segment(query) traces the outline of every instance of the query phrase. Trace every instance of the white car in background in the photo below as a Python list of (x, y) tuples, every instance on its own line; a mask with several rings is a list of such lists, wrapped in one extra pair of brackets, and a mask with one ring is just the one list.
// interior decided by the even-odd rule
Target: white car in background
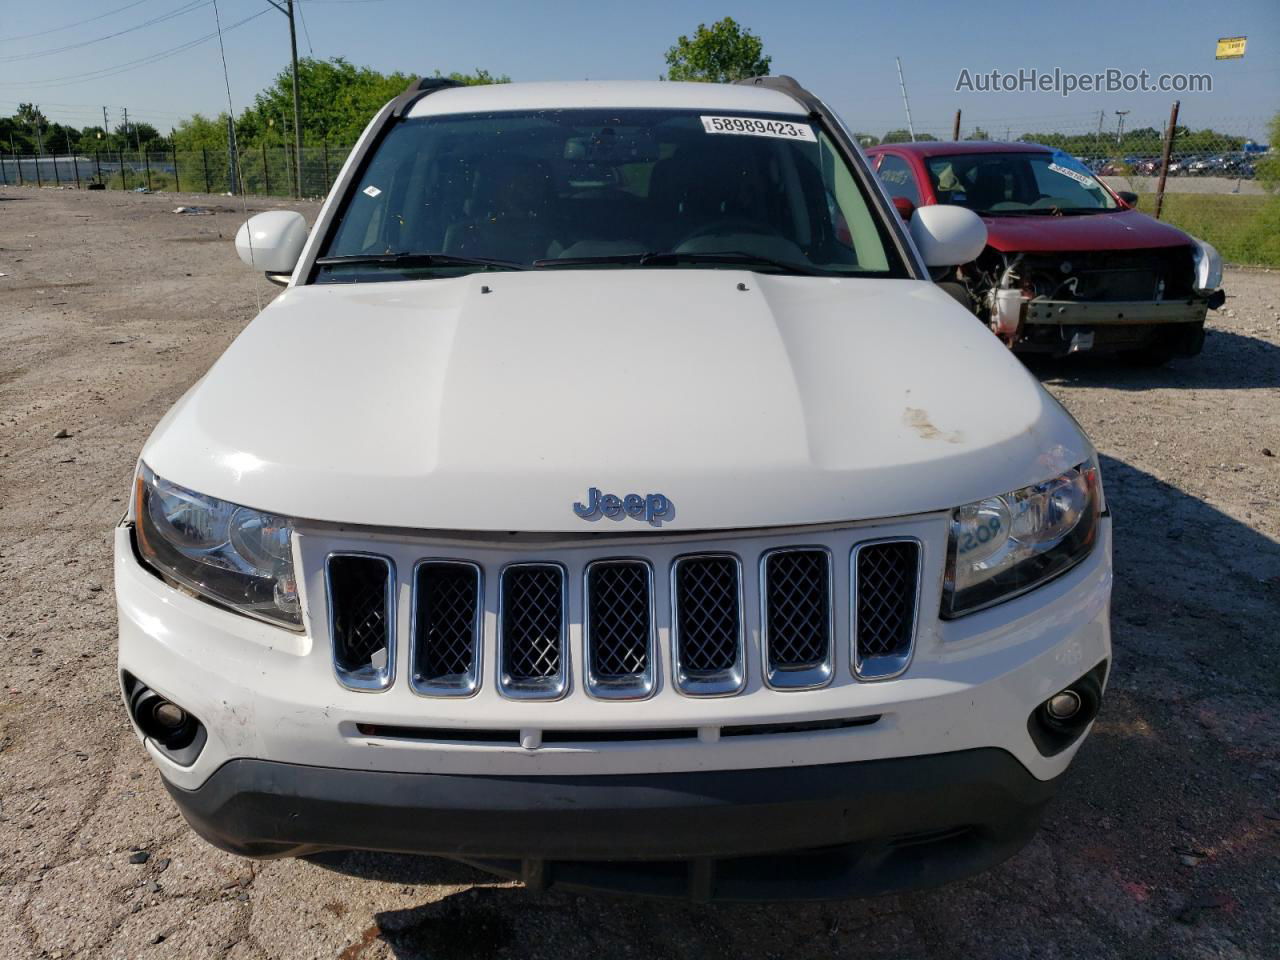
[(242, 258), (288, 285), (163, 419), (141, 452), (130, 511), (115, 533), (120, 675), (129, 717), (194, 830), (223, 849), (263, 858), (351, 848), (447, 855), (527, 882), (711, 899), (775, 899), (865, 895), (943, 882), (992, 866), (1024, 845), (1099, 709), (1110, 656), (1111, 527), (1091, 442), (1010, 353), (930, 278), (930, 271), (972, 260), (986, 235), (970, 210), (932, 205), (903, 224), (838, 117), (788, 77), (738, 83), (415, 84), (371, 121), (310, 232), (297, 213), (257, 214), (236, 238)]

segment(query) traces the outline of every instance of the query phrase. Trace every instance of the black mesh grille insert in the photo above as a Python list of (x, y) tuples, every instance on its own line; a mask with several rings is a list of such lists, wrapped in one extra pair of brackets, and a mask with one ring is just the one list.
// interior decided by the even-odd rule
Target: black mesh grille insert
[(798, 669), (817, 666), (827, 659), (830, 647), (830, 603), (828, 554), (820, 550), (797, 550), (773, 553), (767, 557), (765, 572), (766, 617), (769, 663), (773, 668)]
[(380, 671), (386, 667), (390, 628), (387, 607), (387, 590), (390, 571), (388, 562), (377, 557), (335, 555), (328, 559), (329, 588), (332, 607), (331, 616), (335, 661), (340, 669), (349, 673)]
[(678, 563), (675, 580), (677, 629), (681, 667), (690, 674), (721, 672), (733, 668), (737, 662), (740, 628), (738, 566), (734, 558), (726, 556), (692, 557)]
[(478, 608), (479, 571), (472, 566), (459, 563), (426, 562), (417, 567), (415, 626), (416, 679), (432, 682), (461, 678), (470, 674), (475, 664)]
[(919, 559), (918, 543), (905, 541), (864, 545), (857, 553), (856, 590), (857, 597), (856, 626), (857, 653), (860, 659), (905, 655), (909, 649), (913, 632)]
[(588, 633), (592, 674), (597, 680), (612, 681), (632, 679), (645, 674), (648, 668), (651, 625), (649, 567), (641, 562), (610, 562), (593, 564), (588, 571)]
[(561, 670), (562, 651), (561, 646), (563, 611), (563, 571), (555, 565), (522, 565), (506, 569), (503, 573), (502, 596), (502, 618), (503, 670), (513, 683), (523, 683), (549, 680), (558, 676)]

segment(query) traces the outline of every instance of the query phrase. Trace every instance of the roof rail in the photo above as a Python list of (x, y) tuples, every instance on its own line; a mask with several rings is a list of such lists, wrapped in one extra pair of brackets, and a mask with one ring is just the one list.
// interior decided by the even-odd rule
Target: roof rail
[(790, 75), (766, 75), (739, 79), (732, 82), (736, 85), (747, 85), (760, 86), (779, 91), (790, 96), (812, 113), (820, 112), (818, 99)]
[(415, 103), (423, 97), (443, 89), (464, 86), (461, 82), (445, 77), (421, 77), (413, 80), (395, 102), (392, 112), (392, 116), (398, 118), (403, 117)]

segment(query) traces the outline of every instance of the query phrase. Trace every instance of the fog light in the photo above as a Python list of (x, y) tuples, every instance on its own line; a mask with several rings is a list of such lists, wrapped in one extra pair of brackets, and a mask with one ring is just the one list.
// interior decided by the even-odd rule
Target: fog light
[(1069, 689), (1056, 694), (1047, 701), (1045, 707), (1047, 714), (1055, 720), (1064, 721), (1069, 720), (1077, 714), (1082, 706), (1081, 696), (1074, 691)]
[(177, 705), (167, 700), (161, 700), (152, 707), (152, 717), (159, 727), (174, 731), (179, 730), (187, 720), (187, 712)]

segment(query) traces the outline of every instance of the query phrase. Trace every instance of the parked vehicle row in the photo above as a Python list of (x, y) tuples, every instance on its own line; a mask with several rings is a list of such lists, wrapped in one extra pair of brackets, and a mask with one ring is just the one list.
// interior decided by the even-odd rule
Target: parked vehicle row
[[(1255, 156), (1243, 152), (1214, 154), (1183, 154), (1170, 157), (1168, 176), (1213, 176), (1243, 179), (1252, 179), (1256, 176)], [(1130, 155), (1123, 158), (1074, 158), (1097, 176), (1159, 176), (1162, 160), (1160, 156), (1146, 157)]]
[(934, 204), (961, 206), (982, 216), (988, 241), (979, 257), (938, 278), (1008, 346), (1020, 352), (1065, 355), (1084, 351), (1116, 353), (1133, 362), (1155, 364), (1201, 352), (1206, 314), (1223, 303), (1221, 258), (1211, 245), (1137, 211), (1135, 194), (1114, 191), (1074, 157), (1046, 146), (1024, 143), (930, 141), (874, 147), (868, 151), (881, 180), (905, 219)]

